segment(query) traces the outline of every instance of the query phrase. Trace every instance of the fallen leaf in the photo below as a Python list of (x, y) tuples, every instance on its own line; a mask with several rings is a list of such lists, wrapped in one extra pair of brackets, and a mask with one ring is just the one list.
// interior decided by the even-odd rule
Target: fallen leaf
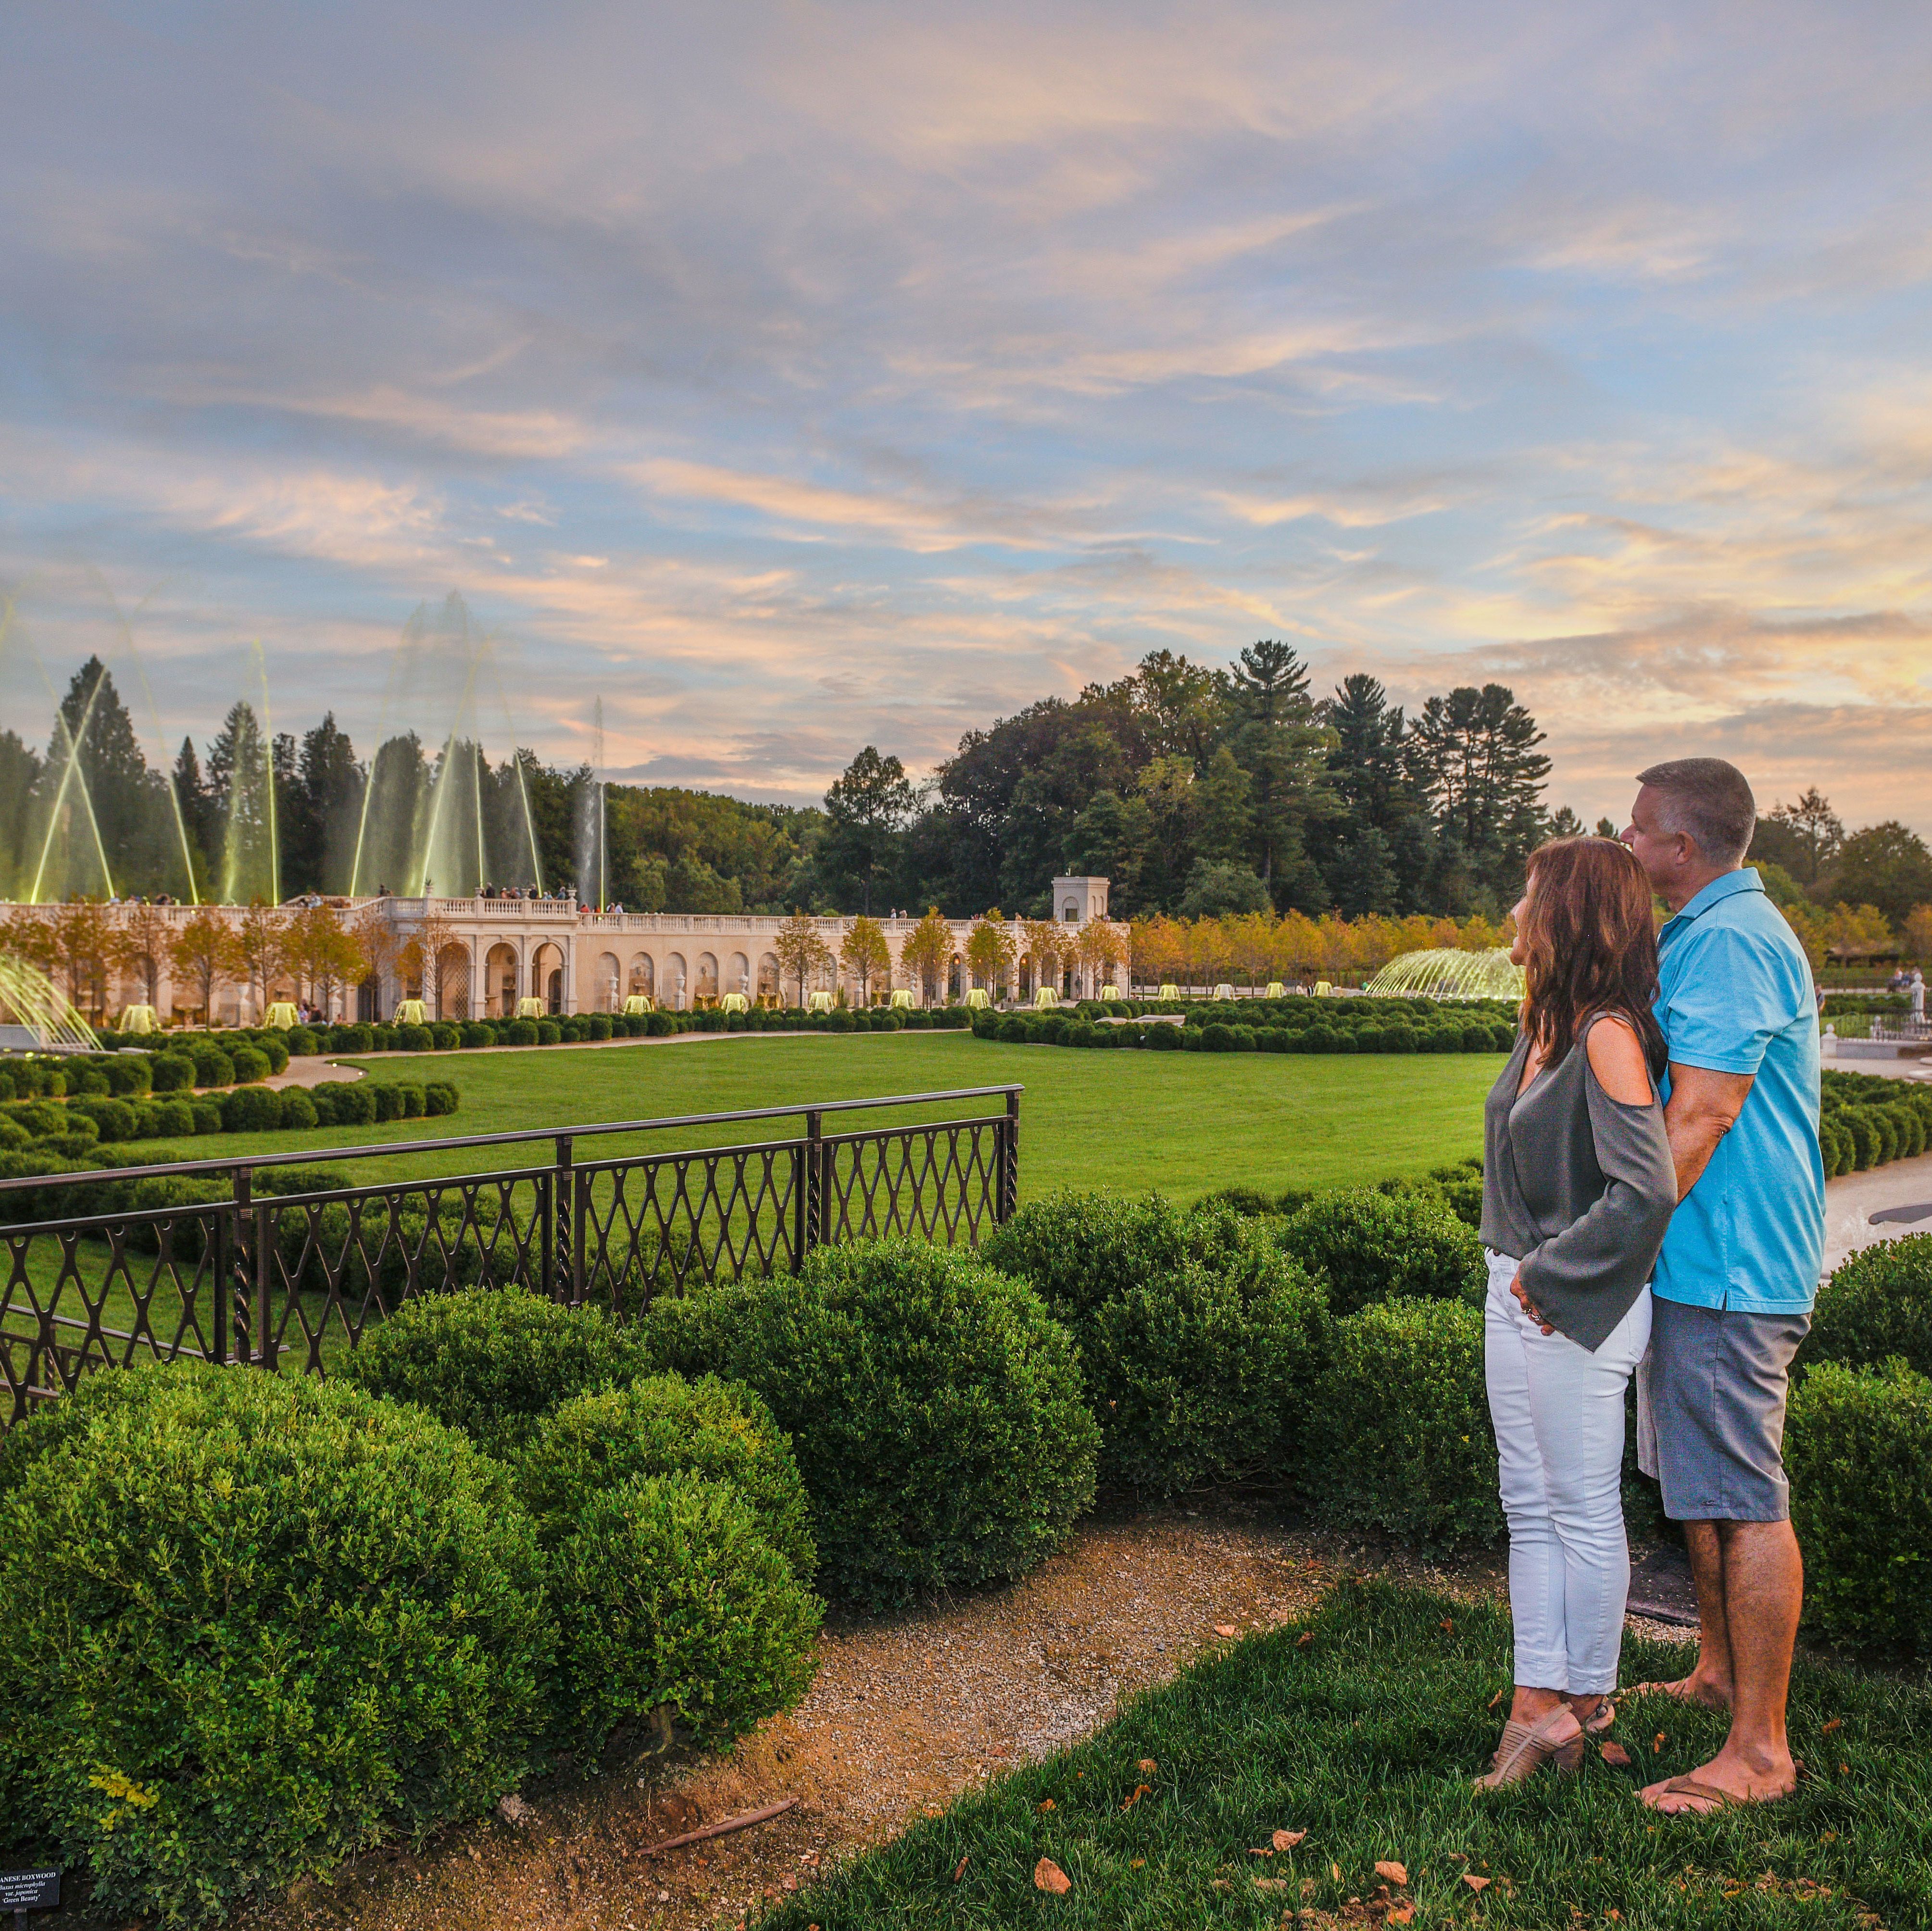
[(1628, 1767), (1632, 1761), (1627, 1750), (1619, 1743), (1612, 1741), (1604, 1743), (1600, 1747), (1600, 1754), (1604, 1762), (1616, 1767)]
[(1214, 1626), (1214, 1634), (1225, 1639), (1232, 1639), (1238, 1635), (1237, 1626), (1226, 1624), (1217, 1624)]
[(1407, 1925), (1413, 1920), (1416, 1908), (1412, 1902), (1404, 1902), (1391, 1907), (1387, 1915), (1386, 1923)]
[(1377, 1876), (1397, 1886), (1406, 1885), (1408, 1881), (1406, 1865), (1396, 1860), (1377, 1861), (1373, 1867)]
[(1660, 1732), (1656, 1734), (1653, 1744), (1653, 1754), (1660, 1754), (1666, 1744), (1666, 1733)]
[(1143, 1796), (1151, 1793), (1151, 1786), (1143, 1783), (1136, 1786), (1120, 1807), (1123, 1811), (1131, 1809)]
[(1298, 1637), (1296, 1645), (1297, 1648), (1306, 1648), (1311, 1645), (1314, 1639), (1313, 1633), (1310, 1631), (1304, 1631)]
[(1043, 1857), (1038, 1861), (1034, 1875), (1034, 1886), (1041, 1891), (1056, 1895), (1064, 1895), (1071, 1890), (1071, 1882), (1062, 1869), (1051, 1859)]
[(1130, 1860), (1130, 1869), (1138, 1870), (1144, 1867), (1146, 1861), (1144, 1857)]
[(1474, 1891), (1479, 1894), (1489, 1887), (1491, 1879), (1474, 1874), (1465, 1873), (1460, 1880)]
[(1274, 1849), (1278, 1852), (1292, 1849), (1304, 1840), (1307, 1834), (1306, 1831), (1290, 1831), (1285, 1829), (1277, 1829), (1272, 1833), (1271, 1842)]
[(1498, 1690), (1490, 1701), (1487, 1708), (1492, 1709), (1502, 1702), (1508, 1690), (1505, 1688)]
[(1453, 1633), (1455, 1627), (1453, 1619), (1444, 1619), (1438, 1626), (1445, 1633)]
[(1156, 1760), (1150, 1759), (1138, 1759), (1138, 1768), (1142, 1774), (1150, 1775), (1156, 1771), (1157, 1766)]
[(1622, 1922), (1622, 1915), (1619, 1910), (1613, 1908), (1606, 1912), (1606, 1915), (1607, 1921), (1619, 1923)]
[(960, 1881), (967, 1869), (970, 1861), (970, 1853), (962, 1856), (952, 1873), (952, 1882), (956, 1885)]
[(1341, 1879), (1341, 1874), (1338, 1864), (1330, 1861), (1331, 1881), (1339, 1883)]
[(1256, 1891), (1264, 1894), (1280, 1893), (1288, 1889), (1288, 1881), (1282, 1878), (1258, 1877), (1252, 1880), (1253, 1888)]
[(1850, 1774), (1849, 1764), (1842, 1762), (1838, 1767), (1840, 1775), (1844, 1776)]
[(1052, 1811), (1057, 1808), (1056, 1801), (1049, 1797), (1040, 1803), (1036, 1807), (1040, 1813), (1043, 1813)]

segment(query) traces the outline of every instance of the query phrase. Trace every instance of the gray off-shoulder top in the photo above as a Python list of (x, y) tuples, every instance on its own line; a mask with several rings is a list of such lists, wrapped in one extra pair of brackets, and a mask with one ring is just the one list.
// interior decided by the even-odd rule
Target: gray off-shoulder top
[(1490, 1249), (1521, 1260), (1524, 1291), (1551, 1326), (1593, 1352), (1618, 1326), (1650, 1277), (1677, 1200), (1675, 1173), (1660, 1101), (1630, 1105), (1610, 1098), (1591, 1069), (1585, 1044), (1598, 1015), (1585, 1024), (1567, 1056), (1517, 1094), (1530, 1041), (1522, 1036), (1486, 1102), (1484, 1183), (1480, 1237)]

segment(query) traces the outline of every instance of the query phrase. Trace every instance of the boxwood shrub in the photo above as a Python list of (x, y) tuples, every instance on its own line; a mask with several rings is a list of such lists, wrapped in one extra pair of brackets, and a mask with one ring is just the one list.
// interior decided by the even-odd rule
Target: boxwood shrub
[(514, 1458), (550, 1411), (581, 1393), (632, 1378), (640, 1364), (638, 1350), (613, 1322), (593, 1308), (570, 1309), (514, 1285), (428, 1295), (408, 1300), (371, 1329), (340, 1366), (340, 1375), (371, 1393), (421, 1406), (441, 1421), (462, 1430), (488, 1453)]
[(1327, 1303), (1323, 1288), (1270, 1238), (1262, 1225), (1226, 1206), (1184, 1213), (1156, 1195), (1137, 1199), (1067, 1192), (1026, 1207), (982, 1245), (984, 1259), (1028, 1280), (1076, 1338), (1102, 1441), (1097, 1471), (1102, 1482), (1160, 1495), (1261, 1472), (1286, 1475), (1297, 1462), (1322, 1351)]
[(1486, 1269), (1478, 1234), (1444, 1204), (1418, 1195), (1388, 1195), (1374, 1189), (1343, 1189), (1316, 1195), (1290, 1216), (1280, 1234), (1284, 1244), (1305, 1266), (1326, 1278), (1331, 1306), (1337, 1314), (1351, 1314), (1372, 1302), (1399, 1296), (1460, 1300), (1480, 1309), (1486, 1291)]
[(1829, 1361), (1852, 1366), (1875, 1366), (1890, 1357), (1898, 1357), (1920, 1374), (1932, 1375), (1932, 1234), (1919, 1234), (1870, 1245), (1852, 1255), (1820, 1285), (1810, 1329), (1797, 1358), (1801, 1366)]
[(223, 1096), (220, 1103), (223, 1131), (236, 1133), (277, 1130), (283, 1123), (281, 1096), (278, 1092), (260, 1085), (236, 1086)]
[(268, 1055), (260, 1048), (252, 1045), (242, 1044), (233, 1046), (226, 1055), (232, 1068), (232, 1080), (237, 1084), (255, 1084), (268, 1077), (272, 1069)]
[(758, 1516), (766, 1537), (805, 1581), (809, 1581), (817, 1559), (811, 1535), (809, 1507), (790, 1443), (760, 1398), (748, 1389), (706, 1375), (694, 1381), (666, 1372), (576, 1396), (540, 1420), (518, 1463), (519, 1487), (544, 1543), (554, 1546), (596, 1495), (634, 1477), (688, 1474), (728, 1483), (739, 1491)]
[(1333, 1325), (1330, 1361), (1318, 1393), (1322, 1423), (1309, 1443), (1306, 1492), (1317, 1516), (1337, 1527), (1379, 1529), (1400, 1540), (1434, 1549), (1494, 1540), (1504, 1528), (1497, 1490), (1497, 1456), (1486, 1405), (1482, 1315), (1459, 1300), (1400, 1298), (1371, 1303)]
[(150, 1062), (152, 1090), (157, 1094), (186, 1092), (196, 1084), (194, 1061), (187, 1053), (171, 1050), (154, 1054)]
[(814, 1250), (797, 1275), (746, 1281), (652, 1303), (642, 1327), (655, 1363), (689, 1375), (715, 1372), (756, 1390), (791, 1438), (812, 1510), (822, 1588), (848, 1602), (874, 1610), (1022, 1574), (1057, 1547), (1093, 1500), (1097, 1430), (1084, 1403), (1073, 1343), (1031, 1289), (966, 1253), (896, 1240)]
[(1855, 1648), (1932, 1655), (1932, 1380), (1894, 1359), (1879, 1367), (1853, 1368), (1835, 1361), (1822, 1361), (1802, 1376), (1790, 1396), (1785, 1436), (1793, 1524), (1805, 1555), (1805, 1619), (1813, 1628)]
[(766, 1537), (759, 1514), (731, 1484), (683, 1473), (632, 1477), (591, 1494), (550, 1557), (549, 1570), (560, 1636), (555, 1704), (562, 1728), (586, 1754), (597, 1752), (619, 1723), (656, 1714), (682, 1723), (699, 1743), (725, 1744), (802, 1698), (814, 1675), (813, 1646), (824, 1609)]
[(182, 1363), (105, 1372), (16, 1432), (0, 1477), (0, 1804), (66, 1862), (92, 1868), (94, 1906), (186, 1927), (216, 1922), (246, 1894), (284, 1886), (387, 1837), (479, 1813), (518, 1781), (529, 1760), (551, 1644), (534, 1534), (503, 1473), (424, 1414), (380, 1402), (344, 1384)]

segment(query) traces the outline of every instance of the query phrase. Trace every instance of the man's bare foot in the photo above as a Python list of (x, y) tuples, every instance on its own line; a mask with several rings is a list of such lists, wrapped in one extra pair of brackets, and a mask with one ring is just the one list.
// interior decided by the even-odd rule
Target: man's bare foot
[(1796, 1769), (1787, 1754), (1780, 1762), (1748, 1765), (1726, 1751), (1687, 1775), (1654, 1783), (1642, 1790), (1640, 1800), (1664, 1816), (1707, 1816), (1730, 1804), (1772, 1804), (1791, 1795), (1796, 1787)]
[(1628, 1696), (1663, 1695), (1710, 1709), (1729, 1711), (1732, 1704), (1731, 1685), (1701, 1676), (1694, 1670), (1684, 1678), (1668, 1681), (1653, 1681), (1641, 1684), (1624, 1693)]

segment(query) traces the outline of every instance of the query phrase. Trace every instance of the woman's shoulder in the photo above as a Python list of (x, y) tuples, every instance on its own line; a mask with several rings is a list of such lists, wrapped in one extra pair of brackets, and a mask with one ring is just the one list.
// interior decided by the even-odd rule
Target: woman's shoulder
[(1627, 1105), (1648, 1105), (1655, 1096), (1643, 1043), (1632, 1020), (1623, 1013), (1611, 1011), (1592, 1014), (1584, 1024), (1584, 1043), (1589, 1066), (1599, 1084), (1610, 1098)]

